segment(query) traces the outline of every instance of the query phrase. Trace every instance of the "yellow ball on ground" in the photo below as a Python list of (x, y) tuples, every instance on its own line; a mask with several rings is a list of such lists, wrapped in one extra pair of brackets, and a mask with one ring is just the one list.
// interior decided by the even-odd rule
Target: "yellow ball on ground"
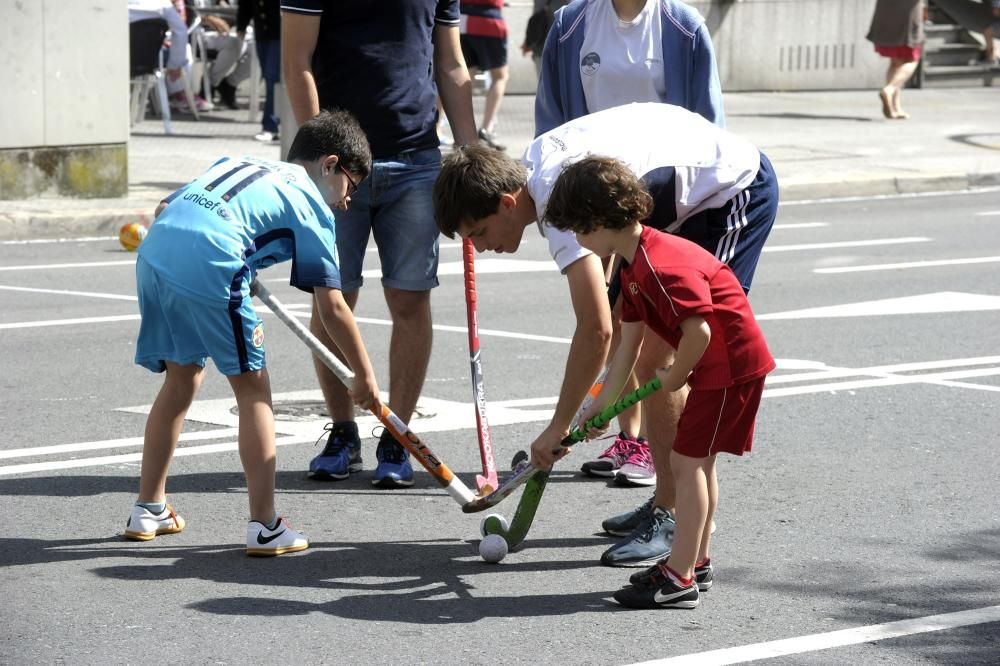
[(139, 223), (127, 223), (121, 227), (119, 234), (119, 240), (122, 247), (128, 251), (136, 251), (143, 240), (146, 236), (148, 231), (146, 227)]

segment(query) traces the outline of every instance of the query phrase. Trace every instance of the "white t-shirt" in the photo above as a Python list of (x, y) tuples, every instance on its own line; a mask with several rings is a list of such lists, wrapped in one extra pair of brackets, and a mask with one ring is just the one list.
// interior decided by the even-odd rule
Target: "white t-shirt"
[(561, 271), (589, 252), (578, 245), (574, 233), (559, 231), (542, 222), (553, 185), (565, 166), (592, 155), (620, 159), (640, 178), (654, 177), (664, 171), (672, 171), (675, 211), (670, 211), (673, 220), (664, 230), (676, 232), (689, 217), (703, 210), (719, 208), (751, 184), (759, 170), (760, 152), (751, 143), (715, 125), (697, 114), (673, 105), (653, 103), (624, 105), (578, 118), (537, 137), (526, 149), (522, 160), (528, 170), (527, 188), (535, 203), (541, 233), (548, 241), (550, 253)]
[(662, 25), (658, 13), (660, 0), (648, 0), (638, 15), (631, 22), (622, 21), (615, 11), (611, 0), (602, 0), (590, 4), (585, 11), (585, 32), (579, 56), (580, 74), (587, 108), (590, 113), (632, 102), (666, 102), (666, 88), (662, 44)]

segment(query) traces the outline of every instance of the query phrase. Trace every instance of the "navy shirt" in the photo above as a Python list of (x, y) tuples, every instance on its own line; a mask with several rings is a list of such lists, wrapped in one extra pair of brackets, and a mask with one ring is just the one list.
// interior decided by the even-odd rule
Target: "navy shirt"
[(367, 135), (375, 158), (384, 159), (403, 152), (437, 147), (439, 143), (436, 131), (437, 91), (433, 76), (433, 29), (438, 25), (459, 27), (459, 0), (356, 0), (349, 2), (326, 0), (281, 0), (281, 11), (321, 17), (320, 30), (312, 64), (321, 109), (342, 108), (354, 113)]

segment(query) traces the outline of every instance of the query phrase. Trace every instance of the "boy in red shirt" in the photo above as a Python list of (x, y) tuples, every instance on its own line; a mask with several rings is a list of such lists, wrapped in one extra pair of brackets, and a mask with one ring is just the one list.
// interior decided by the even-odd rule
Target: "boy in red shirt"
[[(676, 349), (674, 365), (656, 371), (666, 391), (678, 391), (688, 383), (690, 391), (670, 456), (675, 481), (677, 522), (671, 553), (654, 566), (630, 577), (630, 585), (613, 594), (618, 603), (631, 608), (696, 608), (700, 592), (711, 588), (713, 572), (710, 556), (711, 525), (718, 499), (715, 459), (720, 451), (740, 456), (751, 449), (754, 424), (767, 373), (776, 367), (740, 284), (731, 269), (695, 243), (641, 225), (653, 210), (653, 201), (640, 180), (623, 163), (611, 158), (589, 157), (566, 168), (558, 178), (548, 204), (546, 221), (557, 229), (576, 232), (579, 244), (602, 258), (616, 253), (624, 259), (621, 280), (623, 299), (621, 341), (611, 361), (603, 389), (580, 419), (581, 424), (617, 399), (635, 363), (647, 328)], [(533, 457), (557, 458), (552, 452), (533, 451)]]

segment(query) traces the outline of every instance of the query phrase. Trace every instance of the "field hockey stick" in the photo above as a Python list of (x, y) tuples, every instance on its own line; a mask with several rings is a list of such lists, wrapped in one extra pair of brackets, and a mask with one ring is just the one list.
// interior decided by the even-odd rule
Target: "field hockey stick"
[[(655, 376), (652, 380), (634, 390), (606, 408), (588, 421), (583, 428), (576, 427), (571, 433), (560, 442), (560, 447), (565, 448), (585, 439), (588, 431), (592, 428), (604, 426), (619, 414), (650, 395), (662, 387), (662, 382)], [(494, 506), (507, 497), (516, 489), (541, 471), (531, 465), (527, 465), (518, 471), (495, 491), (483, 497), (479, 497), (461, 507), (464, 513), (475, 513)]]
[(486, 411), (486, 404), (481, 357), (477, 315), (477, 297), (474, 258), (474, 244), (468, 239), (463, 239), (463, 262), (468, 335), (472, 385), (477, 426), (477, 433), (482, 465), (482, 474), (476, 476), (477, 487), (480, 493), (493, 491), (499, 486), (493, 453), (491, 436)]
[[(456, 502), (464, 506), (475, 499), (474, 494), (452, 472), (448, 467), (428, 449), (408, 426), (383, 403), (380, 411), (370, 410), (400, 444), (409, 451), (440, 484)], [(355, 375), (289, 311), (269, 291), (266, 287), (255, 280), (251, 285), (250, 295), (257, 296), (271, 311), (299, 337), (316, 356), (348, 388)]]

